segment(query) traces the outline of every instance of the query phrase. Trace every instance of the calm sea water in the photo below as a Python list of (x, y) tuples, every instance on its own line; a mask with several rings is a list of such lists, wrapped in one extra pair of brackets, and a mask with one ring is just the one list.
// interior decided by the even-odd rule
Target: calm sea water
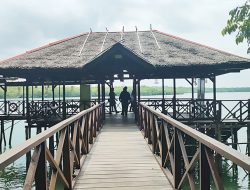
[[(25, 158), (26, 157), (22, 157), (19, 159), (4, 170), (0, 172), (0, 189), (22, 189), (22, 188), (26, 173)], [(225, 188), (225, 189), (229, 190), (250, 189), (250, 177), (246, 174), (244, 170), (239, 167), (237, 171), (233, 171), (231, 167), (231, 163), (227, 161), (224, 161), (222, 167), (221, 174)], [(16, 122), (16, 124), (14, 128), (13, 133), (12, 147), (17, 146), (25, 141), (25, 122), (23, 121)], [(217, 100), (245, 100), (250, 99), (250, 93), (244, 92), (237, 92), (233, 93), (217, 93)], [(246, 132), (246, 128), (243, 128), (238, 131), (238, 136), (239, 142), (247, 142)], [(8, 144), (9, 135), (10, 129), (7, 127), (11, 125), (8, 122), (5, 126), (6, 139)], [(246, 153), (246, 145), (239, 145), (238, 150), (244, 154)], [(177, 95), (177, 98), (191, 98), (191, 94), (188, 93), (186, 94)], [(212, 93), (207, 93), (205, 98), (211, 98), (213, 97)], [(35, 135), (36, 133), (35, 129), (32, 129), (32, 135)], [(172, 96), (166, 95), (165, 98), (172, 98)], [(4, 150), (8, 150), (10, 147), (6, 146)], [(156, 98), (160, 98), (163, 96), (153, 96)], [(189, 189), (188, 187), (183, 189)], [(152, 96), (149, 97), (152, 98)]]

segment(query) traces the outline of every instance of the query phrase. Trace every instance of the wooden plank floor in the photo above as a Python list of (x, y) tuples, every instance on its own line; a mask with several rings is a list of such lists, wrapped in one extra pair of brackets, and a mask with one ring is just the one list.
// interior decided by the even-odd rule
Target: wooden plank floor
[(163, 173), (155, 159), (137, 127), (134, 123), (132, 119), (123, 118), (119, 115), (112, 115), (107, 118), (104, 126), (84, 164), (84, 166), (77, 181), (74, 189), (106, 190), (107, 189), (131, 190), (135, 189), (152, 190), (150, 189), (158, 190), (165, 189), (163, 190), (173, 189), (169, 182)]

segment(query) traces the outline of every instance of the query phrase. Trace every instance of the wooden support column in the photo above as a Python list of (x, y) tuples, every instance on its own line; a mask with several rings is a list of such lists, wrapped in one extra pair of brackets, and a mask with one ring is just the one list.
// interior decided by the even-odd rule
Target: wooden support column
[(174, 77), (173, 82), (173, 118), (176, 119), (176, 110), (177, 112), (176, 107), (176, 80)]
[[(103, 81), (102, 84), (101, 88), (103, 89), (101, 89), (102, 93), (102, 102), (105, 102), (105, 81)], [(105, 103), (103, 106), (103, 112), (102, 110), (103, 116), (104, 121), (105, 119)]]
[(140, 101), (140, 79), (138, 79), (137, 84), (138, 90), (137, 88), (138, 96), (138, 98), (137, 96), (138, 100), (138, 104)]
[(42, 89), (42, 103), (44, 100), (44, 82), (42, 82), (42, 87), (41, 85)]
[(29, 95), (29, 83), (26, 79), (26, 116), (28, 125), (30, 128), (29, 124), (30, 126), (30, 110)]
[(213, 83), (213, 100), (216, 100), (216, 76), (214, 74)]
[(56, 85), (53, 84), (53, 81), (52, 83), (52, 99), (54, 102), (55, 98), (55, 89)]
[(164, 114), (165, 110), (165, 83), (163, 78), (162, 80), (162, 111)]
[(132, 89), (133, 88), (131, 93), (131, 95), (133, 91), (134, 100), (132, 101), (135, 101), (131, 103), (132, 111), (134, 111), (135, 117), (135, 122), (138, 122), (139, 125), (138, 114), (139, 114), (138, 109), (137, 95), (136, 84), (136, 79), (133, 79), (133, 85)]
[(70, 187), (69, 189), (72, 189), (72, 172), (71, 168), (73, 167), (71, 165), (72, 161), (71, 163), (70, 148), (70, 142), (69, 127), (67, 127), (65, 138), (63, 149), (63, 172), (66, 179)]
[(197, 96), (198, 99), (205, 99), (205, 79), (203, 78), (199, 78), (198, 81)]
[(6, 82), (3, 89), (4, 91), (4, 113), (7, 114), (7, 87)]
[(214, 119), (216, 120), (220, 119), (217, 117), (216, 104), (216, 76), (214, 75), (213, 79), (212, 77), (213, 87), (213, 111)]
[(47, 180), (47, 173), (46, 156), (46, 148), (45, 150), (46, 145), (46, 141), (45, 141), (40, 144), (41, 151), (38, 162), (38, 166), (36, 170), (35, 177), (35, 186), (37, 190), (46, 190), (48, 189)]
[[(26, 153), (26, 171), (28, 171), (29, 166), (31, 159), (31, 152), (30, 151)], [(30, 129), (28, 128), (30, 128), (28, 124), (26, 127), (25, 125), (25, 138), (27, 141), (30, 137)]]
[(194, 79), (193, 77), (191, 82), (192, 94), (192, 101), (194, 98)]
[(4, 124), (4, 120), (1, 120), (1, 125), (0, 138), (0, 153), (2, 153), (2, 144), (3, 136)]
[(138, 97), (136, 86), (136, 79), (133, 79), (133, 90), (135, 95), (134, 99), (135, 98), (136, 101), (137, 99), (137, 95)]
[[(220, 143), (222, 140), (221, 136), (222, 134), (222, 124), (216, 123), (215, 124), (215, 139), (219, 141)], [(218, 168), (222, 168), (222, 156), (220, 154), (216, 154), (215, 158), (216, 162)]]
[(65, 81), (63, 81), (63, 119), (66, 119), (66, 114), (67, 113), (66, 110), (67, 112), (66, 108), (67, 110), (66, 105), (66, 92)]
[(11, 126), (9, 138), (9, 147), (12, 148), (12, 137), (14, 125), (14, 121), (16, 120), (12, 120), (11, 122)]
[(34, 85), (32, 85), (32, 102), (34, 98)]
[(203, 190), (210, 190), (210, 169), (206, 155), (205, 148), (205, 146), (204, 145), (200, 143), (200, 162), (199, 160), (200, 166), (199, 165), (200, 169), (200, 189)]
[(23, 92), (22, 96), (23, 100), (23, 116), (25, 116), (26, 109), (25, 108), (26, 104), (25, 103), (25, 86), (23, 84), (22, 88), (23, 86)]
[[(205, 102), (203, 101), (205, 98), (205, 78), (199, 78), (198, 81), (197, 96), (197, 97), (200, 101), (199, 102), (200, 106), (197, 106), (198, 111), (198, 115), (199, 113), (201, 117), (205, 117), (206, 115), (206, 111), (203, 111), (205, 110), (201, 108), (205, 107)], [(207, 109), (207, 106), (206, 107)]]
[[(109, 86), (109, 92), (111, 92), (111, 88), (113, 88), (113, 83), (110, 79), (110, 82), (108, 86)], [(112, 108), (110, 102), (109, 104), (109, 114), (113, 113), (112, 112)], [(113, 111), (115, 111), (114, 109)]]
[(59, 98), (59, 103), (61, 99), (61, 85), (59, 83), (59, 88), (58, 92), (59, 90), (58, 94)]
[(91, 102), (91, 89), (89, 84), (80, 84), (80, 105), (81, 105), (80, 107), (80, 111), (82, 111), (91, 107), (90, 100)]
[[(248, 124), (247, 127), (247, 143), (248, 143), (250, 143), (250, 124)], [(248, 144), (247, 145), (247, 155), (250, 156), (250, 145)]]
[[(29, 82), (26, 78), (25, 90), (26, 89), (26, 116), (27, 126), (25, 128), (26, 140), (30, 139), (31, 137), (31, 128), (30, 124), (31, 126), (30, 113), (30, 109), (29, 94)], [(26, 169), (28, 169), (30, 161), (31, 161), (31, 153), (30, 151), (26, 153)]]
[(238, 136), (237, 129), (233, 129), (233, 135), (232, 142), (233, 140), (232, 144), (233, 142), (232, 147), (233, 149), (237, 150), (238, 138)]
[(97, 88), (98, 94), (98, 103), (102, 102), (101, 101), (101, 91), (100, 93), (101, 89), (101, 86), (99, 82), (97, 85), (98, 90)]
[[(238, 134), (237, 129), (232, 128), (231, 130), (233, 131), (232, 142), (232, 148), (236, 150), (238, 149)], [(237, 165), (233, 163), (233, 168), (232, 166), (233, 171), (233, 175), (237, 174), (238, 172), (238, 166)]]

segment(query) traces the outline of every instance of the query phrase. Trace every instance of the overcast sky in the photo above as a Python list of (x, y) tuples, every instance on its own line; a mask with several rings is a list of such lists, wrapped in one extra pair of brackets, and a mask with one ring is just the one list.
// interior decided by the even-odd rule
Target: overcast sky
[[(40, 1), (30, 0), (0, 0), (0, 60), (4, 59), (50, 42), (85, 32), (91, 27), (93, 31), (105, 31), (105, 26), (111, 31), (120, 31), (124, 25), (125, 30), (135, 30), (135, 25), (141, 30), (149, 29), (149, 25), (152, 24), (154, 29), (175, 35), (245, 57), (250, 57), (246, 52), (247, 46), (246, 44), (236, 46), (234, 36), (222, 36), (221, 31), (226, 24), (226, 22), (229, 17), (228, 12), (235, 7), (246, 2), (242, 0), (144, 0), (62, 0), (44, 0)], [(250, 86), (250, 69), (237, 74), (229, 74), (218, 77), (217, 81), (218, 87), (227, 86)]]

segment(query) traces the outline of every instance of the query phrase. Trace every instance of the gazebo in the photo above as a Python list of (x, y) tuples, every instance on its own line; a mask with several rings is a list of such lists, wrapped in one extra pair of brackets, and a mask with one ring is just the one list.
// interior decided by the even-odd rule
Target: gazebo
[[(209, 78), (213, 83), (213, 87), (214, 91), (213, 100), (216, 101), (216, 76), (232, 72), (238, 72), (244, 69), (250, 68), (250, 60), (245, 58), (222, 51), (168, 34), (156, 30), (140, 31), (123, 31), (117, 32), (95, 32), (91, 31), (75, 36), (48, 44), (19, 55), (0, 62), (0, 74), (2, 75), (1, 86), (4, 91), (4, 112), (1, 114), (2, 120), (10, 118), (11, 113), (8, 113), (8, 107), (6, 99), (7, 86), (12, 86), (19, 85), (24, 86), (26, 97), (25, 103), (26, 110), (24, 114), (29, 124), (32, 117), (30, 95), (34, 91), (30, 92), (29, 87), (41, 85), (43, 90), (42, 97), (43, 102), (44, 85), (52, 85), (53, 95), (54, 102), (54, 88), (58, 85), (62, 85), (62, 89), (63, 98), (61, 107), (63, 118), (67, 118), (67, 106), (65, 102), (65, 85), (81, 85), (83, 94), (81, 101), (90, 100), (88, 84), (98, 84), (98, 102), (105, 100), (105, 83), (111, 85), (114, 80), (133, 79), (133, 87), (137, 95), (137, 101), (140, 102), (140, 81), (144, 79), (173, 79), (174, 92), (173, 99), (173, 115), (174, 119), (176, 115), (176, 84), (175, 80), (180, 78), (185, 79), (189, 82), (192, 88), (192, 99), (194, 99), (194, 78)], [(25, 79), (20, 82), (12, 81), (13, 77)], [(215, 105), (213, 105), (215, 111)]]

